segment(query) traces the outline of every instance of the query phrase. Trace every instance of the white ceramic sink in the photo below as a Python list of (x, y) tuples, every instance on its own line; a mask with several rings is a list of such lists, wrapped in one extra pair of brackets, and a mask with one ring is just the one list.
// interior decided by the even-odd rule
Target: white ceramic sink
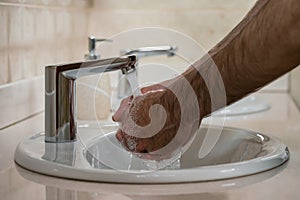
[[(129, 153), (125, 152), (117, 154), (105, 150), (110, 149), (113, 143), (116, 148), (121, 148), (120, 144), (116, 141), (114, 134), (117, 127), (113, 125), (102, 126), (102, 131), (108, 134), (99, 134), (99, 129), (95, 125), (87, 125), (79, 127), (79, 132), (80, 140), (72, 143), (44, 143), (44, 134), (38, 134), (22, 141), (16, 150), (15, 157), (16, 163), (25, 168), (40, 173), (58, 177), (91, 181), (122, 183), (166, 183), (189, 182), (203, 181), (225, 179), (248, 175), (268, 170), (277, 167), (289, 159), (289, 153), (287, 147), (276, 139), (252, 131), (226, 127), (222, 129), (222, 133), (217, 143), (212, 150), (206, 157), (199, 159), (198, 154), (204, 137), (208, 129), (207, 127), (202, 127), (188, 150), (184, 153), (180, 159), (165, 169), (153, 171), (142, 170), (143, 164), (140, 159), (131, 157)], [(103, 155), (107, 156), (101, 160), (112, 160), (119, 170), (112, 169), (98, 160)], [(211, 127), (210, 132), (219, 131), (221, 127)], [(128, 171), (128, 164), (130, 161), (131, 167)]]

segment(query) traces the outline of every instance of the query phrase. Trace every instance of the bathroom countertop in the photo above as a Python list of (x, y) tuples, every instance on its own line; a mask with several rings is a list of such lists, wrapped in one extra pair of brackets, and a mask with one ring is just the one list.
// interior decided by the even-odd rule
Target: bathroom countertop
[(44, 118), (43, 114), (37, 115), (0, 131), (0, 199), (5, 200), (30, 199), (45, 199), (49, 200), (68, 199), (75, 199), (79, 200), (88, 199), (102, 199), (108, 200), (116, 199), (120, 200), (139, 199), (208, 199), (216, 200), (223, 199), (252, 199), (290, 199), (300, 199), (300, 192), (299, 188), (300, 180), (300, 113), (289, 95), (284, 93), (258, 93), (257, 95), (271, 105), (271, 109), (265, 112), (240, 116), (230, 117), (226, 118), (225, 123), (226, 126), (238, 127), (257, 131), (268, 135), (277, 137), (288, 146), (291, 154), (290, 160), (282, 166), (269, 171), (249, 176), (219, 181), (179, 184), (144, 185), (96, 183), (61, 179), (38, 174), (25, 170), (15, 165), (13, 157), (16, 146), (22, 138), (43, 131)]

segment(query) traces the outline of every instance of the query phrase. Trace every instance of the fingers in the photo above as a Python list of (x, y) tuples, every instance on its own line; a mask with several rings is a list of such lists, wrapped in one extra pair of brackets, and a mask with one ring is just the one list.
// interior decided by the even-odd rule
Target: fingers
[(123, 134), (121, 130), (119, 129), (116, 134), (116, 138), (117, 138), (119, 142), (122, 142), (123, 138)]
[(130, 136), (126, 134), (121, 130), (119, 129), (116, 134), (116, 137), (120, 143), (124, 146), (126, 150), (137, 153), (148, 153), (147, 146), (148, 146), (147, 143), (148, 143), (147, 140), (138, 138), (131, 136)]
[[(120, 122), (121, 120), (122, 114), (123, 114), (125, 110), (129, 108), (131, 103), (133, 99), (133, 95), (122, 100), (120, 105), (118, 109), (112, 117), (112, 120), (116, 122)], [(165, 87), (159, 84), (155, 84), (147, 87), (142, 88), (141, 90), (143, 94), (147, 92), (157, 90), (162, 89)]]
[(118, 130), (116, 136), (116, 137), (126, 150), (132, 152), (136, 152), (136, 145), (137, 147), (136, 139), (133, 137), (125, 134), (120, 130)]
[(128, 97), (122, 100), (120, 105), (118, 109), (112, 117), (112, 120), (116, 122), (120, 122), (122, 117), (122, 115), (126, 109), (128, 109), (133, 98), (131, 95), (130, 97)]

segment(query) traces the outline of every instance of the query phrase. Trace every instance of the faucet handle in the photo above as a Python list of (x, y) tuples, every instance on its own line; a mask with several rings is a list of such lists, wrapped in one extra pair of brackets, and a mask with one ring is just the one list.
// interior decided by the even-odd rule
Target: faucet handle
[(100, 55), (95, 53), (96, 43), (99, 42), (104, 42), (102, 41), (108, 42), (112, 42), (112, 40), (110, 39), (100, 38), (96, 38), (92, 36), (89, 36), (88, 39), (88, 54), (85, 54), (85, 59), (88, 60), (95, 60), (100, 59)]

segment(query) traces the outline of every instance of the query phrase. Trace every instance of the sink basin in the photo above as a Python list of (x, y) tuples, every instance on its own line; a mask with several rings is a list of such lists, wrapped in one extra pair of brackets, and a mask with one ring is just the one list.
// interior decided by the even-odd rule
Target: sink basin
[[(94, 155), (109, 155), (102, 152), (111, 147), (111, 143), (117, 147), (121, 148), (120, 144), (116, 141), (114, 134), (117, 127), (114, 125), (101, 126), (106, 135), (100, 134), (97, 126), (87, 124), (78, 128), (80, 140), (72, 143), (44, 143), (44, 133), (35, 135), (22, 141), (18, 146), (15, 153), (15, 159), (16, 163), (23, 167), (32, 171), (48, 175), (65, 178), (91, 181), (121, 183), (168, 183), (191, 182), (226, 179), (253, 174), (274, 168), (284, 163), (289, 157), (289, 153), (288, 148), (277, 139), (262, 134), (247, 130), (227, 127), (201, 127), (191, 146), (183, 154), (181, 158), (166, 168), (156, 171), (151, 171), (143, 170), (141, 161), (137, 158), (132, 159), (129, 153), (124, 151), (120, 154), (114, 154), (111, 151), (111, 157), (105, 157), (105, 159), (114, 161), (120, 170), (113, 169), (96, 159)], [(210, 153), (205, 157), (200, 159), (198, 155), (201, 144), (209, 128), (211, 134), (222, 130), (222, 133), (218, 141)], [(132, 168), (128, 169), (128, 163), (130, 159)]]
[(266, 102), (259, 98), (258, 95), (252, 95), (247, 97), (233, 104), (213, 113), (212, 116), (218, 117), (229, 116), (233, 116), (249, 114), (257, 113), (266, 111), (270, 109), (270, 105)]

